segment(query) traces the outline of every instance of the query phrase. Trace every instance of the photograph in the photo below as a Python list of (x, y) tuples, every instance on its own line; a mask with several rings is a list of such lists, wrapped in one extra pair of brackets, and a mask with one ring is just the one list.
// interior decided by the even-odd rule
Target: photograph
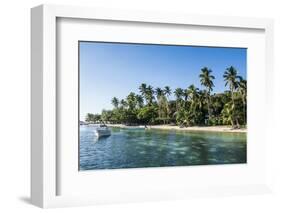
[(247, 164), (247, 48), (229, 47), (196, 46), (167, 44), (129, 43), (91, 41), (78, 41), (78, 81), (79, 110), (78, 115), (79, 171), (116, 169), (211, 165), (238, 164)]

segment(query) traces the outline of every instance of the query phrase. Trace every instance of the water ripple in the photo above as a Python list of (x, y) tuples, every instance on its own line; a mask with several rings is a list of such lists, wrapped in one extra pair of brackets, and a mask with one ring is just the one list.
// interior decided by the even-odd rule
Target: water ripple
[(111, 137), (97, 139), (94, 135), (94, 127), (88, 126), (80, 126), (80, 170), (106, 169), (129, 168), (159, 167), (162, 166), (180, 166), (213, 164), (246, 163), (246, 134), (216, 133), (176, 132), (178, 131), (148, 130), (128, 130), (113, 128)]

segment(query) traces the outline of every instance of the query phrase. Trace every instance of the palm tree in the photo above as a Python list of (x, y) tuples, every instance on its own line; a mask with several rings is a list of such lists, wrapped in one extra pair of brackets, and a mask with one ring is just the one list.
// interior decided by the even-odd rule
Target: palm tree
[(87, 113), (86, 116), (85, 120), (86, 122), (90, 122), (94, 120), (94, 114), (90, 113)]
[(168, 98), (171, 94), (171, 90), (169, 86), (165, 86), (164, 89), (164, 93), (167, 97)]
[(240, 94), (242, 99), (243, 107), (244, 121), (246, 125), (247, 121), (246, 109), (246, 105), (247, 89), (247, 81), (242, 78), (240, 78), (240, 80), (238, 84), (239, 84), (238, 86), (238, 90)]
[(181, 88), (176, 88), (174, 92), (176, 99), (176, 100), (180, 100), (182, 98), (183, 94), (183, 89)]
[(141, 108), (142, 108), (144, 104), (144, 100), (142, 96), (141, 95), (137, 95), (135, 96), (137, 103), (138, 107)]
[(127, 97), (126, 100), (127, 98), (127, 102), (130, 110), (136, 109), (135, 108), (137, 104), (137, 101), (135, 93), (131, 92)]
[(119, 104), (119, 100), (115, 97), (113, 97), (111, 102), (114, 107), (114, 108), (118, 108)]
[(184, 123), (189, 126), (189, 125), (193, 125), (196, 123), (197, 111), (197, 104), (199, 96), (198, 95), (199, 89), (197, 88), (192, 84), (188, 88), (183, 91), (184, 92), (183, 94), (185, 102), (184, 112), (180, 114), (184, 115), (185, 118), (183, 122)]
[(153, 87), (149, 85), (146, 89), (145, 93), (145, 97), (147, 101), (147, 103), (150, 107), (151, 106), (154, 98), (154, 92)]
[(191, 84), (185, 91), (186, 94), (188, 94), (187, 97), (190, 97), (192, 100), (192, 95), (196, 93), (195, 92), (199, 90), (200, 89), (196, 88), (194, 84)]
[(170, 109), (169, 108), (169, 104), (165, 95), (166, 94), (165, 91), (166, 91), (165, 89), (163, 90), (159, 87), (155, 89), (156, 97), (157, 97), (158, 107), (158, 119), (164, 120), (164, 124), (165, 122), (165, 118), (166, 120), (169, 116)]
[(162, 89), (158, 87), (155, 89), (155, 93), (158, 100), (160, 99), (160, 98), (164, 93)]
[(144, 83), (142, 83), (139, 88), (139, 91), (143, 98), (146, 98), (147, 85)]
[[(156, 119), (164, 123), (171, 121), (181, 125), (203, 125), (207, 114), (208, 113), (210, 123), (216, 125), (225, 124), (240, 128), (239, 123), (246, 123), (247, 85), (247, 81), (237, 75), (237, 70), (232, 66), (225, 70), (223, 77), (226, 85), (230, 88), (222, 93), (212, 94), (214, 86), (213, 80), (216, 78), (212, 75), (212, 70), (206, 67), (202, 68), (199, 76), (200, 82), (204, 89), (200, 91), (194, 84), (190, 85), (187, 89), (177, 88), (173, 91), (175, 99), (169, 100), (169, 97), (172, 93), (170, 86), (165, 86), (163, 89), (159, 87), (154, 90), (152, 86), (142, 83), (139, 87), (139, 95), (132, 92), (124, 99), (112, 98), (111, 102), (114, 107), (114, 110), (104, 110), (101, 115), (102, 116), (102, 120), (117, 123), (146, 123), (150, 122), (156, 124)], [(91, 115), (87, 115), (87, 120), (92, 120)], [(94, 120), (99, 120), (95, 118)]]
[(234, 105), (230, 102), (225, 104), (223, 109), (221, 113), (222, 119), (223, 119), (223, 123), (227, 125), (232, 124), (230, 125), (234, 126)]
[(207, 104), (209, 120), (211, 117), (211, 111), (210, 107), (211, 103), (210, 97), (210, 93), (213, 89), (214, 85), (213, 80), (216, 78), (211, 74), (212, 72), (212, 70), (207, 68), (208, 67), (205, 67), (201, 69), (201, 74), (199, 75), (201, 84), (202, 85), (205, 87), (206, 87), (206, 93), (205, 93), (207, 100)]
[(188, 104), (188, 100), (190, 93), (189, 89), (185, 89), (184, 91), (183, 89), (183, 95), (182, 95), (184, 99), (184, 107), (187, 108)]
[(206, 98), (205, 96), (205, 92), (199, 89), (193, 85), (190, 85), (187, 90), (187, 92), (189, 95), (189, 102), (190, 104), (187, 113), (189, 119), (189, 123), (193, 125), (198, 124), (202, 124), (204, 121), (204, 113), (202, 109), (203, 107), (203, 103), (204, 103)]
[(182, 101), (182, 97), (184, 93), (183, 89), (181, 88), (176, 88), (174, 92), (174, 94), (176, 98), (176, 111), (179, 111)]
[[(237, 127), (239, 128), (240, 126), (237, 116), (235, 116), (235, 105), (234, 96), (234, 92), (237, 88), (239, 84), (238, 80), (243, 78), (237, 75), (237, 70), (232, 66), (230, 66), (230, 67), (226, 69), (223, 76), (226, 83), (225, 82), (225, 86), (229, 85), (229, 89), (230, 87), (232, 101), (234, 114), (233, 118), (235, 119)], [(232, 124), (234, 123), (232, 120)]]
[(166, 97), (165, 96), (166, 101), (165, 99), (166, 111), (166, 118), (169, 119), (170, 119), (171, 109), (169, 108), (171, 108), (169, 100), (169, 96), (170, 96), (172, 92), (170, 87), (169, 86), (165, 86), (164, 89), (164, 94)]
[(191, 104), (191, 109), (195, 110), (196, 109), (196, 105), (198, 104), (197, 102), (199, 98), (199, 89), (197, 88), (192, 84), (193, 85), (190, 85), (186, 91), (186, 92), (190, 98)]
[(121, 108), (126, 108), (128, 106), (127, 102), (123, 99), (122, 98), (120, 102)]
[(142, 96), (146, 101), (146, 105), (147, 103), (150, 107), (152, 103), (154, 98), (153, 93), (154, 95), (154, 91), (152, 87), (152, 86), (149, 85), (148, 87), (145, 83), (142, 83), (139, 88), (139, 90)]

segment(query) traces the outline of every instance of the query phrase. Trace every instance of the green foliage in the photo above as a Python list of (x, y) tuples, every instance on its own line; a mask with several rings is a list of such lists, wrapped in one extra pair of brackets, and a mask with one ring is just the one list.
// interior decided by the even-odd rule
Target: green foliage
[[(240, 126), (241, 115), (241, 111), (243, 111), (244, 117), (244, 121), (246, 124), (246, 111), (245, 109), (246, 105), (244, 98), (247, 98), (240, 94), (242, 94), (242, 92), (238, 93), (234, 93), (238, 90), (242, 91), (244, 89), (242, 88), (245, 84), (245, 90), (246, 88), (246, 82), (242, 77), (237, 75), (237, 71), (233, 66), (229, 66), (231, 67), (227, 68), (223, 76), (225, 81), (225, 86), (229, 85), (229, 87), (231, 94), (232, 104), (230, 104), (228, 112), (232, 114), (231, 117), (229, 114), (229, 118), (231, 118), (231, 125), (236, 128), (239, 128)], [(243, 102), (243, 108), (239, 107), (237, 101), (238, 99)], [(245, 93), (246, 95), (246, 90)]]
[(212, 126), (211, 118), (212, 114), (211, 113), (211, 102), (210, 93), (213, 89), (214, 85), (213, 80), (216, 78), (211, 74), (212, 72), (212, 70), (207, 68), (208, 67), (205, 67), (201, 69), (201, 74), (199, 75), (201, 84), (202, 85), (207, 89), (204, 91), (207, 105), (208, 110), (208, 114), (209, 122)]
[(112, 121), (113, 113), (111, 110), (102, 110), (101, 116), (101, 120), (104, 122), (108, 122), (107, 121), (111, 122)]
[[(216, 77), (212, 75), (212, 70), (206, 67), (202, 68), (199, 76), (201, 85), (205, 88), (201, 90), (194, 85), (190, 85), (186, 89), (180, 88), (176, 88), (173, 92), (169, 86), (154, 88), (144, 83), (139, 86), (139, 95), (131, 91), (125, 99), (112, 98), (111, 102), (113, 106), (113, 110), (103, 110), (101, 115), (88, 113), (86, 116), (86, 121), (91, 122), (104, 122), (130, 124), (160, 124), (175, 123), (182, 126), (207, 125), (215, 126), (216, 125), (231, 125), (238, 128), (241, 124), (246, 126), (247, 104), (247, 81), (237, 75), (237, 71), (232, 65), (225, 70), (223, 77), (225, 81), (225, 86), (230, 89), (222, 93), (211, 93), (215, 86), (213, 81)], [(176, 100), (169, 100), (172, 93)]]
[(90, 122), (91, 122), (95, 123), (100, 121), (101, 119), (101, 115), (97, 114), (87, 113), (85, 120), (85, 121)]
[(156, 122), (156, 120), (158, 116), (158, 110), (157, 106), (146, 106), (142, 108), (138, 111), (137, 118), (142, 122), (140, 123), (149, 124), (155, 124)]
[(119, 102), (119, 100), (115, 97), (113, 97), (111, 102), (114, 107), (117, 108), (118, 108)]
[(232, 102), (229, 102), (225, 104), (223, 109), (222, 112), (222, 116), (223, 124), (226, 125), (232, 125), (233, 127), (234, 123), (234, 106)]

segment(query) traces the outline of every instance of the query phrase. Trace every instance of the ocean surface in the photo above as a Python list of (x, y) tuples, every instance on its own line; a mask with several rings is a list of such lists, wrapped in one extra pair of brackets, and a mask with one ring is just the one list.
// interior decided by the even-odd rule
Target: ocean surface
[(246, 163), (247, 159), (247, 152), (246, 133), (226, 133), (204, 132), (191, 132), (171, 130), (139, 130), (116, 128), (111, 128), (112, 134), (108, 137), (98, 139), (94, 134), (95, 126), (80, 126), (80, 151), (79, 149), (80, 170), (112, 169), (125, 168), (137, 168), (156, 167), (179, 166), (203, 165), (224, 164), (231, 164)]

